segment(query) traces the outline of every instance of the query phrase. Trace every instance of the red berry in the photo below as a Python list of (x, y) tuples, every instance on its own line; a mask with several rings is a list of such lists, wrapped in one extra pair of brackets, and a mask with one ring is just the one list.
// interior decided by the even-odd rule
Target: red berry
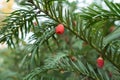
[(97, 65), (100, 69), (101, 68), (104, 66), (104, 59), (101, 57), (100, 56), (97, 60)]
[(56, 26), (55, 30), (56, 34), (63, 34), (64, 32), (64, 25), (62, 24), (60, 24)]

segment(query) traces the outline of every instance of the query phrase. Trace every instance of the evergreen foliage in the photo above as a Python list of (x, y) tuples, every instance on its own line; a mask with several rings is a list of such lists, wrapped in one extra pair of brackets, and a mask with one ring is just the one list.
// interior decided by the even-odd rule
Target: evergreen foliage
[[(24, 0), (20, 3), (25, 6), (25, 9), (15, 10), (17, 11), (12, 12), (10, 16), (9, 16), (3, 21), (5, 22), (4, 26), (0, 31), (0, 42), (6, 42), (11, 49), (14, 49), (14, 52), (18, 52), (22, 54), (13, 54), (20, 57), (18, 62), (20, 62), (16, 64), (21, 71), (17, 73), (20, 73), (21, 78), (15, 79), (17, 78), (12, 78), (13, 80), (17, 80), (21, 79), (26, 80), (119, 80), (120, 78), (120, 62), (119, 64), (120, 58), (120, 41), (119, 39), (120, 35), (119, 30), (120, 32), (119, 24), (115, 24), (116, 20), (118, 23), (120, 20), (120, 4), (118, 3), (109, 2), (108, 0), (104, 0), (105, 3), (107, 7), (107, 10), (102, 7), (93, 3), (93, 4), (86, 8), (82, 8), (80, 12), (76, 12), (77, 6), (76, 8), (77, 1), (72, 4), (68, 3), (68, 1), (64, 0), (30, 0), (24, 1)], [(65, 32), (61, 35), (57, 35), (55, 32), (55, 27), (59, 24), (63, 24), (65, 28)], [(96, 64), (96, 61), (99, 56), (103, 57), (105, 61), (105, 64), (103, 68), (98, 68)], [(34, 34), (29, 38), (29, 43), (25, 43), (24, 40), (27, 35), (30, 31)], [(109, 31), (110, 27), (114, 25), (117, 28), (112, 32)], [(6, 79), (2, 79), (0, 80), (4, 80)], [(73, 5), (74, 3), (74, 6), (70, 6)]]

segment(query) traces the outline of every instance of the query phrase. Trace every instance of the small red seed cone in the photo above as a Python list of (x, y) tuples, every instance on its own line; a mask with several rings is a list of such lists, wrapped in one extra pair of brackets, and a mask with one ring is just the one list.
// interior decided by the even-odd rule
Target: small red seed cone
[(72, 22), (74, 27), (75, 26), (77, 25), (77, 22), (75, 21)]
[(55, 31), (56, 34), (63, 34), (64, 32), (64, 25), (62, 24), (60, 24), (56, 26)]
[(82, 47), (84, 47), (88, 45), (88, 43), (87, 42), (83, 42)]
[(65, 73), (65, 72), (62, 68), (60, 71), (61, 74)]
[(71, 56), (70, 59), (73, 61), (77, 61), (77, 58), (75, 56)]
[(35, 25), (33, 26), (37, 26), (38, 25), (37, 22), (32, 23)]
[(108, 72), (110, 73), (108, 74), (111, 79), (112, 76), (112, 72)]
[(101, 57), (100, 56), (97, 60), (97, 65), (99, 68), (103, 68), (104, 64), (104, 59)]
[(113, 32), (115, 30), (115, 26), (111, 26), (109, 29), (110, 32)]

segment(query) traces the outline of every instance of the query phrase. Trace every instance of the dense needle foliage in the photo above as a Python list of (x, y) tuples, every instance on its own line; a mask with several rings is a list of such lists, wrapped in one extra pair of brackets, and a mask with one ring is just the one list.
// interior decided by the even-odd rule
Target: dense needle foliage
[[(5, 69), (7, 68), (11, 69), (5, 72), (4, 68), (0, 68), (0, 80), (119, 80), (120, 78), (120, 41), (119, 37), (120, 37), (120, 10), (120, 4), (118, 3), (109, 2), (108, 0), (104, 0), (107, 8), (106, 9), (103, 7), (94, 3), (89, 6), (85, 8), (81, 8), (80, 12), (75, 10), (78, 10), (77, 6), (77, 2), (70, 3), (66, 0), (23, 0), (21, 3), (25, 8), (12, 12), (10, 16), (7, 17), (4, 21), (5, 24), (3, 26), (0, 30), (0, 43), (7, 43), (9, 50), (1, 51), (1, 59), (3, 55), (6, 62), (12, 64), (5, 64), (0, 66), (0, 67), (7, 66)], [(59, 35), (55, 33), (55, 27), (59, 24), (63, 24), (65, 28), (64, 33)], [(99, 56), (103, 58), (105, 62), (103, 67), (101, 68), (98, 67), (96, 61)], [(26, 43), (24, 40), (29, 33), (32, 33), (28, 40), (30, 42)]]

